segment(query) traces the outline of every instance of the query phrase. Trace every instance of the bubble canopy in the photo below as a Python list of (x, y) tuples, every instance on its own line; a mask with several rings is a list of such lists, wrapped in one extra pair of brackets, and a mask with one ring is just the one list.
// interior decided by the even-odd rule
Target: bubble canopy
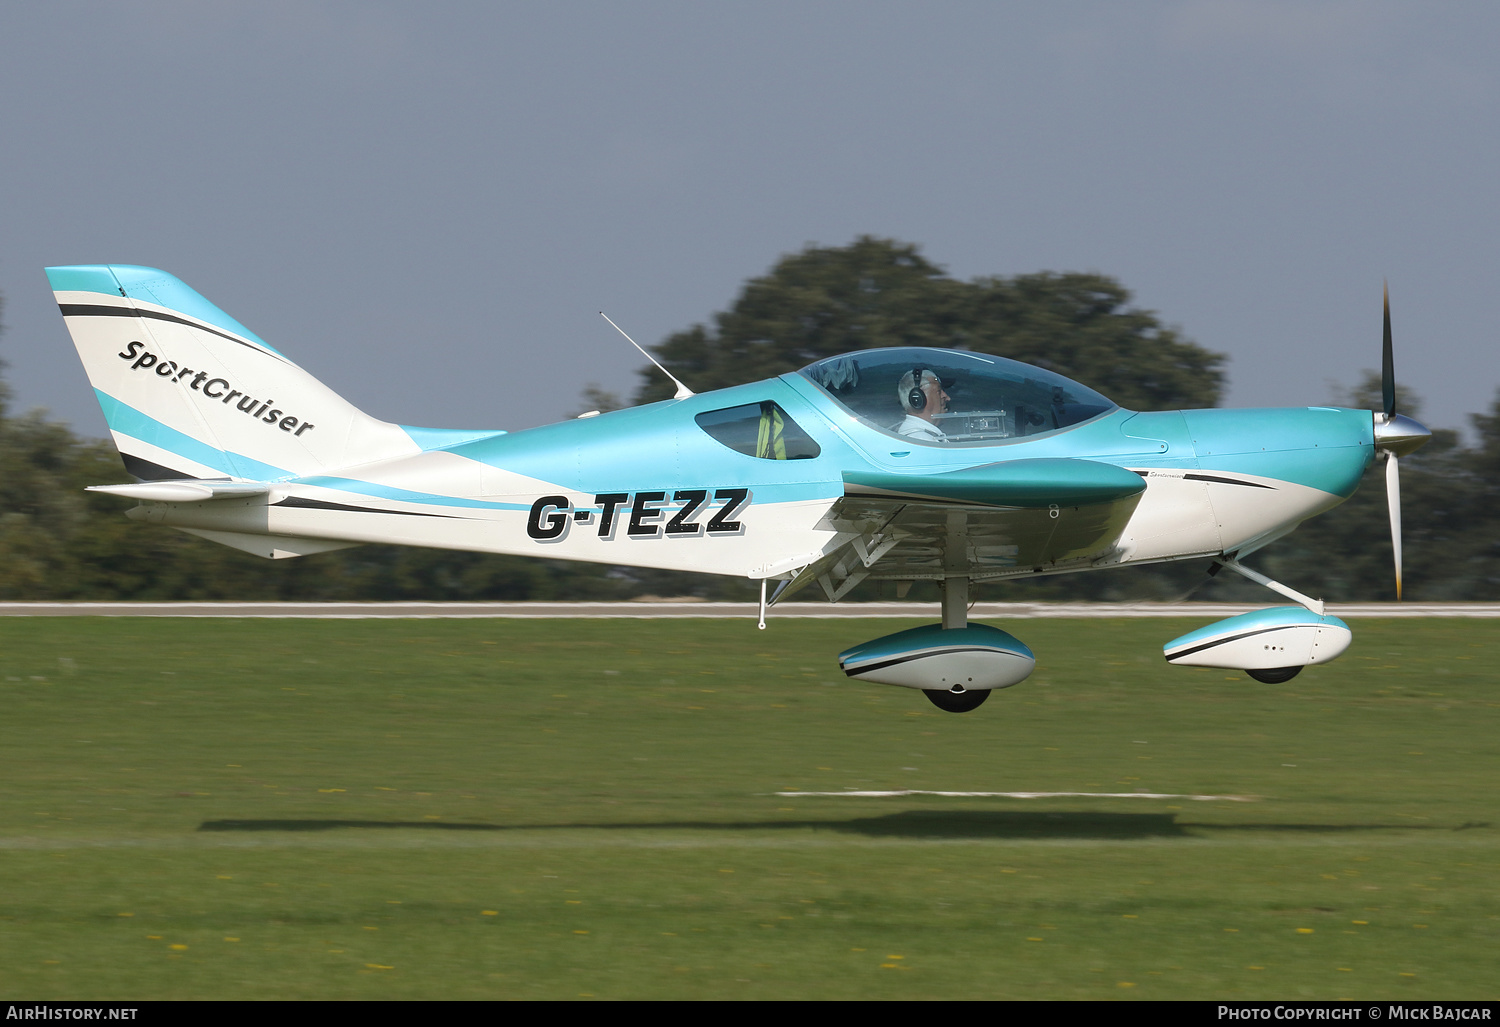
[(958, 350), (912, 347), (867, 350), (817, 361), (798, 372), (830, 394), (840, 404), (873, 428), (914, 441), (940, 445), (996, 442), (1057, 431), (1113, 411), (1117, 405), (1099, 393), (1055, 373), (1003, 357)]

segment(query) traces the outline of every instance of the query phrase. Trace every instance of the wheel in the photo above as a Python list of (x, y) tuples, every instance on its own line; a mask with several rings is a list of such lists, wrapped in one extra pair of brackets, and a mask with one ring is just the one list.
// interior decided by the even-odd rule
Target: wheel
[(1282, 683), (1290, 680), (1299, 674), (1303, 668), (1301, 665), (1291, 667), (1257, 670), (1247, 670), (1248, 675), (1261, 683), (1274, 684)]
[(933, 704), (946, 712), (961, 713), (972, 711), (985, 702), (990, 693), (990, 689), (969, 690), (961, 692), (933, 689), (923, 689), (924, 693)]

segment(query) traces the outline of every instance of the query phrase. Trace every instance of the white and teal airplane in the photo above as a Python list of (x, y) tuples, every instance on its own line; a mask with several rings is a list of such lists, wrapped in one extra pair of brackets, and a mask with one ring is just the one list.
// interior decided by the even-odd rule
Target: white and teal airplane
[(137, 482), (93, 488), (140, 501), (128, 517), (173, 527), (268, 558), (296, 557), (366, 543), (389, 543), (733, 575), (762, 582), (762, 628), (770, 581), (772, 605), (812, 585), (835, 602), (864, 580), (940, 583), (942, 622), (877, 639), (841, 653), (840, 666), (852, 678), (920, 689), (941, 709), (963, 713), (1032, 672), (1034, 654), (1011, 634), (967, 621), (971, 583), (1180, 560), (1212, 560), (1297, 602), (1229, 618), (1166, 644), (1169, 663), (1244, 669), (1260, 681), (1286, 681), (1304, 666), (1334, 659), (1350, 644), (1350, 629), (1315, 600), (1243, 566), (1241, 560), (1350, 496), (1377, 453), (1385, 453), (1398, 587), (1401, 564), (1397, 459), (1429, 439), (1427, 428), (1396, 412), (1387, 303), (1383, 411), (1325, 408), (1133, 412), (1051, 371), (978, 352), (910, 347), (866, 350), (819, 361), (793, 374), (698, 395), (680, 384), (675, 399), (519, 431), (414, 428), (381, 421), (360, 411), (181, 281), (159, 270), (122, 264), (50, 267), (48, 277), (127, 471)]

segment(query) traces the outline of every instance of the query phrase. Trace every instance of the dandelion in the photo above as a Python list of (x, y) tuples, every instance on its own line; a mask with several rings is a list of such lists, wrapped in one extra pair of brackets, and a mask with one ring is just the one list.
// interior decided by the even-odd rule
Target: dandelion
[(174, 943), (169, 946), (170, 949), (174, 951), (184, 951), (188, 949), (187, 945), (178, 943)]
[(239, 942), (241, 939), (238, 937), (230, 937), (226, 936), (223, 940), (226, 942)]
[(132, 917), (135, 915), (131, 912), (122, 912), (116, 915), (120, 917)]
[(586, 935), (590, 933), (589, 931), (585, 930), (574, 930), (573, 933), (579, 935)]
[(1300, 934), (1309, 934), (1314, 933), (1314, 929), (1308, 928), (1297, 928), (1296, 932)]
[(480, 915), (489, 916), (497, 916), (499, 911), (490, 910), (482, 910)]
[(390, 965), (386, 965), (369, 963), (364, 965), (369, 969), (380, 970), (387, 970), (394, 969), (394, 967)]
[(1122, 981), (1117, 983), (1117, 986), (1121, 988), (1132, 988), (1136, 986), (1135, 982)]

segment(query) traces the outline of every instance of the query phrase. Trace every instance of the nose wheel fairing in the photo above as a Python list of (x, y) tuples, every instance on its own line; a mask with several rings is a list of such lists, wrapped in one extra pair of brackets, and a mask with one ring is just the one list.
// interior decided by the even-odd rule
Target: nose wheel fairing
[(1163, 648), (1165, 659), (1175, 665), (1200, 666), (1253, 671), (1275, 671), (1329, 662), (1344, 652), (1352, 640), (1352, 632), (1344, 621), (1332, 615), (1319, 615), (1301, 606), (1257, 610), (1213, 623), (1168, 642)]

